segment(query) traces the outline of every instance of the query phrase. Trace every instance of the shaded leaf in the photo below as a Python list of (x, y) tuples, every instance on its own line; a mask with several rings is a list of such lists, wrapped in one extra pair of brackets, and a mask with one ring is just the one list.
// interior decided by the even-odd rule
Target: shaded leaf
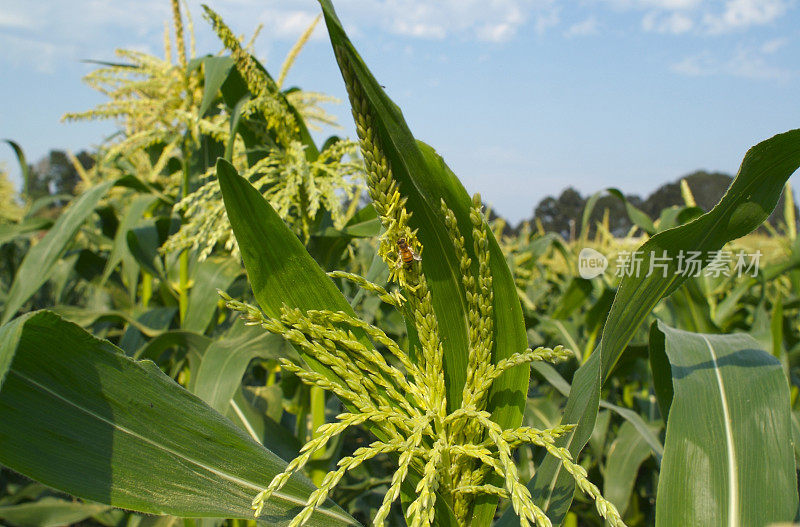
[[(251, 499), (285, 468), (286, 464), (200, 400), (167, 377), (152, 362), (131, 360), (109, 342), (94, 338), (79, 327), (47, 311), (27, 314), (0, 329), (0, 463), (44, 484), (85, 499), (146, 513), (194, 517), (252, 518)], [(315, 487), (305, 478), (297, 475), (267, 505), (264, 518), (276, 525), (286, 525)], [(345, 513), (333, 505), (326, 505), (313, 515), (313, 523), (322, 526), (356, 523)]]
[(663, 334), (666, 355), (670, 362), (674, 395), (671, 402), (656, 502), (656, 526), (712, 525), (767, 525), (778, 522), (792, 522), (798, 506), (798, 501), (788, 384), (779, 360), (758, 348), (758, 343), (747, 334), (707, 335), (676, 330), (658, 321), (656, 331)]
[(4, 309), (1, 325), (9, 321), (33, 294), (48, 280), (50, 273), (58, 260), (63, 256), (83, 223), (92, 212), (99, 201), (106, 193), (113, 182), (106, 182), (92, 188), (74, 200), (66, 210), (56, 221), (52, 227), (38, 243), (28, 251), (18, 270), (8, 295)]

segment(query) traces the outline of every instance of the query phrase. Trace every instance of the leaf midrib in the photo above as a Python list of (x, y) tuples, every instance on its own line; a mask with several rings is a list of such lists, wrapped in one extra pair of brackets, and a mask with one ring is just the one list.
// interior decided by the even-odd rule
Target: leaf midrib
[[(263, 487), (255, 483), (224, 472), (185, 455), (139, 434), (108, 419), (68, 399), (24, 374), (12, 369), (8, 372), (15, 375), (28, 384), (54, 397), (101, 422), (108, 424), (109, 426), (175, 456), (211, 473), (236, 484), (258, 491), (263, 491)], [(306, 501), (281, 492), (274, 492), (271, 496), (302, 507), (306, 506)], [(336, 519), (346, 524), (351, 524), (350, 519), (328, 509), (316, 509), (319, 513)]]
[(714, 367), (714, 371), (719, 390), (724, 422), (729, 483), (728, 488), (728, 526), (735, 527), (739, 526), (738, 485), (738, 474), (735, 449), (733, 441), (733, 434), (731, 426), (731, 417), (727, 402), (727, 395), (717, 359), (716, 353), (710, 341), (706, 336), (700, 335), (706, 344)]

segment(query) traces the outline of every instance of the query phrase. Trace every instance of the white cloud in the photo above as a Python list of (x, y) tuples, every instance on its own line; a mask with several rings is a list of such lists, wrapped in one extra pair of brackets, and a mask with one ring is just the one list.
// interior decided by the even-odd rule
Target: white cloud
[[(114, 48), (140, 46), (160, 50), (164, 21), (170, 22), (171, 15), (168, 0), (73, 0), (69, 2), (0, 0), (0, 43), (5, 52), (0, 58), (5, 63), (33, 63), (43, 70), (58, 68), (60, 63), (87, 58), (109, 59)], [(337, 0), (339, 16), (351, 34), (364, 36), (365, 32), (399, 35), (411, 39), (442, 39), (454, 37), (489, 42), (509, 41), (523, 31), (544, 34), (561, 24), (563, 0)], [(641, 26), (644, 31), (669, 34), (720, 33), (769, 23), (785, 13), (791, 0), (594, 0), (602, 7), (641, 13)], [(259, 23), (266, 25), (256, 47), (258, 54), (266, 54), (275, 40), (294, 41), (320, 12), (317, 0), (214, 0), (213, 6), (237, 34), (250, 35)], [(566, 38), (595, 34), (601, 26), (609, 27), (600, 8), (560, 30)], [(189, 0), (201, 52), (216, 51), (220, 45), (202, 18), (201, 0)], [(321, 23), (312, 38), (325, 40), (325, 29)]]
[(392, 33), (417, 38), (442, 39), (455, 34), (484, 41), (500, 42), (514, 37), (526, 24), (530, 24), (537, 33), (542, 33), (558, 23), (558, 7), (555, 0), (440, 0), (436, 2), (425, 2), (417, 0), (396, 0), (389, 2), (378, 0), (357, 0), (352, 4), (341, 3), (339, 9), (341, 15), (350, 19), (360, 26), (376, 26)]
[(40, 73), (49, 74), (53, 73), (61, 55), (75, 50), (68, 50), (51, 43), (12, 35), (2, 34), (0, 38), (0, 47), (3, 51), (3, 55), (7, 61), (16, 66), (22, 65), (31, 68)]
[(542, 35), (549, 29), (556, 26), (560, 20), (559, 10), (556, 8), (552, 8), (552, 9), (539, 13), (535, 20), (534, 27), (536, 33)]
[(755, 80), (782, 80), (796, 75), (798, 72), (774, 65), (769, 60), (769, 55), (773, 54), (782, 44), (777, 44), (774, 40), (767, 42), (760, 46), (739, 46), (728, 59), (717, 59), (708, 51), (687, 57), (671, 66), (672, 71), (679, 74), (689, 76), (729, 76)]
[(788, 44), (789, 40), (786, 38), (777, 38), (764, 42), (760, 48), (762, 53), (767, 54), (774, 54)]
[[(14, 11), (20, 3), (0, 0), (0, 26), (6, 27), (0, 39), (3, 52), (1, 61), (12, 64), (31, 64), (33, 68), (41, 72), (51, 73), (63, 63), (92, 58), (110, 58), (115, 47), (160, 47), (163, 23), (169, 16), (169, 4), (159, 0), (143, 0), (135, 6), (121, 2), (107, 2), (99, 0), (77, 0), (70, 2), (50, 2), (42, 0), (33, 0), (23, 3), (24, 13)], [(156, 39), (147, 39), (152, 35)]]
[(570, 38), (595, 35), (599, 33), (598, 20), (593, 16), (592, 16), (582, 21), (571, 25), (564, 33), (565, 37)]
[(644, 31), (671, 34), (691, 33), (717, 35), (769, 24), (788, 12), (793, 0), (596, 0), (620, 11), (645, 11), (641, 24)]
[(4, 6), (3, 11), (0, 11), (0, 27), (11, 28), (31, 29), (35, 27), (35, 21), (29, 16), (24, 13), (16, 12)]
[(786, 0), (727, 0), (722, 13), (706, 14), (704, 21), (710, 34), (720, 34), (757, 25), (765, 25), (775, 20), (787, 11), (788, 7)]
[(505, 22), (504, 23), (488, 24), (477, 28), (476, 33), (481, 40), (488, 41), (499, 42), (507, 40), (516, 32), (515, 26), (509, 23)]
[(702, 4), (703, 0), (602, 0), (606, 3), (618, 9), (624, 10), (639, 9), (655, 9), (667, 11), (674, 11), (689, 10), (697, 8)]
[(794, 73), (790, 70), (779, 67), (768, 63), (767, 59), (761, 51), (752, 49), (743, 48), (738, 50), (735, 55), (730, 59), (726, 65), (727, 72), (731, 75), (746, 78), (760, 80), (766, 80), (785, 79)]
[[(261, 12), (258, 18), (259, 23), (264, 24), (264, 29), (261, 35), (268, 35), (272, 38), (292, 40), (298, 38), (310, 25), (318, 15), (318, 13), (304, 10), (284, 10), (268, 9)], [(324, 23), (319, 23), (315, 29), (312, 38), (318, 39), (322, 37), (324, 32), (319, 30), (319, 24), (324, 25)]]
[(671, 70), (676, 73), (688, 76), (699, 76), (712, 75), (717, 71), (718, 66), (707, 51), (697, 55), (687, 57), (675, 63), (671, 66)]
[(668, 14), (662, 14), (655, 11), (651, 11), (644, 16), (642, 20), (642, 27), (645, 31), (661, 33), (676, 34), (681, 34), (691, 31), (694, 27), (694, 22), (691, 17), (683, 13), (675, 12)]

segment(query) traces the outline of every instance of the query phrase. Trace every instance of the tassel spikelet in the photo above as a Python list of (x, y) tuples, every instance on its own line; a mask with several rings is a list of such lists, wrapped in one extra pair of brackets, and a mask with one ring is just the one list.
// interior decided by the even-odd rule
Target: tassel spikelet
[[(199, 110), (203, 95), (203, 66), (188, 70), (188, 61), (196, 55), (192, 20), (184, 1), (172, 0), (172, 32), (165, 26), (163, 59), (138, 51), (116, 50), (122, 64), (103, 66), (85, 76), (84, 81), (91, 87), (107, 96), (108, 100), (91, 110), (65, 114), (63, 120), (116, 120), (120, 125), (121, 133), (101, 147), (95, 167), (88, 171), (89, 181), (79, 185), (94, 184), (99, 179), (115, 179), (131, 173), (160, 189), (165, 200), (181, 198), (175, 207), (184, 217), (180, 230), (169, 238), (161, 251), (195, 250), (203, 260), (218, 246), (238, 255), (238, 248), (231, 232), (213, 167), (197, 177), (201, 185), (185, 197), (181, 191), (182, 170), (168, 161), (197, 149), (201, 138), (208, 137), (222, 144), (230, 143), (230, 116), (221, 101), (215, 109), (201, 116)], [(266, 145), (277, 145), (266, 157), (251, 166), (242, 137), (235, 137), (232, 161), (237, 170), (259, 188), (285, 221), (306, 239), (310, 236), (311, 223), (322, 209), (330, 212), (335, 228), (342, 228), (352, 213), (346, 205), (357, 201), (362, 189), (363, 165), (358, 157), (356, 142), (343, 140), (329, 144), (314, 161), (309, 160), (298, 135), (294, 107), (300, 119), (335, 125), (335, 118), (325, 112), (319, 105), (336, 100), (321, 94), (294, 89), (286, 98), (215, 12), (207, 9), (207, 14), (254, 95), (244, 109), (243, 122), (252, 123), (256, 113), (266, 121), (268, 127), (250, 127), (260, 142)], [(172, 44), (175, 43), (177, 64), (173, 64)], [(125, 192), (116, 186), (113, 193)]]
[(282, 87), (288, 73), (296, 60), (298, 55), (310, 38), (314, 30), (323, 16), (320, 13), (306, 29), (288, 53), (281, 68), (276, 84), (278, 88)]
[(333, 271), (326, 274), (333, 278), (342, 278), (352, 282), (366, 291), (376, 293), (379, 299), (386, 303), (399, 308), (405, 300), (402, 294), (398, 291), (389, 292), (384, 288), (369, 281), (357, 274), (343, 271)]
[[(279, 143), (266, 156), (253, 164), (248, 164), (244, 145), (237, 141), (233, 162), (241, 175), (249, 180), (271, 204), (278, 214), (306, 241), (311, 237), (311, 224), (321, 210), (329, 212), (335, 228), (343, 228), (351, 214), (343, 204), (356, 201), (362, 190), (363, 165), (357, 157), (357, 144), (351, 141), (340, 140), (327, 145), (314, 160), (310, 159), (298, 134), (299, 129), (290, 103), (302, 118), (325, 123), (335, 123), (335, 119), (320, 108), (319, 104), (336, 100), (323, 95), (296, 90), (284, 98), (278, 86), (258, 64), (218, 14), (204, 5), (205, 13), (223, 44), (229, 51), (253, 98), (245, 104), (243, 115), (245, 119), (256, 111), (265, 119), (268, 129), (255, 129), (264, 144)], [(196, 250), (201, 260), (207, 258), (218, 244), (238, 256), (238, 246), (229, 226), (220, 189), (212, 168), (204, 176), (205, 184), (177, 204), (176, 209), (183, 213), (185, 220), (180, 229), (163, 247), (164, 251)], [(223, 143), (228, 141), (229, 130), (209, 125), (204, 131)], [(308, 38), (301, 37), (296, 46), (298, 52)]]
[[(186, 134), (194, 140), (201, 135), (196, 107), (187, 105), (187, 99), (199, 101), (202, 96), (202, 85), (199, 71), (190, 72), (165, 60), (137, 51), (117, 50), (116, 56), (126, 64), (104, 66), (86, 75), (84, 80), (89, 86), (106, 95), (110, 99), (91, 110), (65, 114), (63, 119), (68, 121), (116, 119), (123, 131), (101, 147), (97, 157), (97, 164), (90, 172), (91, 178), (115, 179), (131, 173), (148, 183), (157, 183), (168, 194), (178, 194), (181, 180), (180, 170), (166, 171), (167, 160), (179, 154)], [(207, 119), (214, 126), (223, 127), (224, 116), (218, 115)], [(165, 39), (165, 51), (170, 48), (168, 35)], [(156, 151), (149, 148), (155, 145), (160, 146)], [(155, 158), (150, 155), (154, 152), (158, 154)]]
[(225, 48), (229, 50), (239, 72), (242, 76), (252, 96), (252, 105), (259, 109), (263, 115), (269, 128), (275, 132), (276, 139), (281, 145), (286, 147), (299, 130), (295, 117), (287, 106), (275, 95), (280, 93), (279, 87), (271, 77), (262, 69), (258, 65), (254, 58), (247, 51), (239, 39), (224, 22), (220, 16), (207, 6), (203, 5), (204, 13)]
[(18, 202), (17, 195), (14, 185), (9, 179), (3, 165), (0, 165), (0, 224), (15, 222), (22, 219), (24, 211)]
[[(424, 273), (417, 273), (413, 287), (406, 289), (403, 308), (411, 312), (422, 349), (415, 359), (380, 329), (343, 312), (283, 308), (277, 318), (269, 318), (256, 307), (234, 300), (220, 291), (229, 308), (241, 313), (248, 324), (255, 324), (292, 342), (299, 350), (326, 366), (334, 374), (328, 377), (282, 358), (281, 368), (296, 375), (303, 383), (330, 391), (352, 410), (321, 426), (296, 459), (252, 500), (256, 517), (260, 515), (266, 501), (334, 437), (352, 426), (367, 425), (380, 439), (340, 460), (309, 498), (304, 509), (290, 522), (292, 527), (304, 525), (349, 470), (378, 455), (389, 454), (397, 456), (397, 467), (373, 523), (382, 527), (411, 469), (420, 475), (413, 500), (406, 511), (411, 526), (435, 526), (435, 500), (443, 498), (454, 511), (460, 524), (467, 525), (474, 501), (487, 495), (509, 499), (523, 526), (551, 526), (550, 520), (533, 501), (527, 487), (519, 480), (512, 449), (529, 444), (544, 447), (549, 454), (558, 458), (575, 480), (578, 488), (596, 502), (599, 513), (616, 527), (624, 525), (614, 506), (604, 499), (566, 449), (556, 446), (556, 439), (573, 431), (573, 425), (562, 425), (547, 429), (524, 427), (502, 430), (485, 409), (487, 394), (494, 380), (511, 367), (538, 361), (555, 362), (569, 358), (572, 353), (562, 347), (524, 350), (494, 364), (484, 358), (491, 354), (493, 297), (488, 256), (478, 255), (476, 267), (465, 254), (463, 237), (453, 235), (453, 244), (464, 271), (470, 313), (468, 317), (470, 336), (469, 363), (473, 373), (464, 392), (462, 407), (448, 414), (443, 372), (443, 354), (438, 325)], [(471, 209), (472, 236), (477, 249), (487, 253), (487, 228), (480, 211), (480, 200), (476, 196)], [(392, 297), (384, 288), (349, 273), (335, 272), (331, 276), (348, 279), (378, 296)], [(453, 212), (443, 205), (443, 215), (452, 235), (457, 233)], [(500, 476), (501, 486), (488, 478)], [(401, 211), (392, 219), (409, 217)]]
[(403, 264), (402, 257), (398, 250), (397, 240), (405, 239), (409, 247), (417, 253), (421, 252), (421, 245), (417, 239), (416, 232), (408, 227), (410, 216), (405, 207), (406, 198), (401, 195), (397, 184), (393, 177), (390, 163), (383, 152), (379, 138), (373, 126), (373, 118), (365, 97), (359, 84), (354, 81), (354, 75), (340, 48), (334, 47), (345, 82), (360, 143), (361, 151), (365, 165), (368, 191), (378, 216), (381, 220), (384, 231), (380, 238), (379, 255), (390, 267), (390, 280), (395, 280), (404, 288), (412, 287), (415, 282), (413, 272), (409, 272)]
[[(323, 209), (330, 212), (335, 228), (343, 228), (349, 218), (343, 203), (356, 199), (362, 188), (363, 166), (357, 159), (357, 144), (351, 141), (341, 140), (327, 146), (314, 161), (309, 161), (305, 154), (305, 147), (298, 141), (291, 141), (286, 150), (276, 149), (250, 167), (241, 169), (240, 174), (251, 182), (271, 204), (278, 214), (300, 235), (306, 239), (310, 236), (310, 221)], [(220, 188), (211, 170), (206, 174), (207, 182), (198, 189), (177, 204), (177, 210), (181, 211), (186, 219), (179, 231), (168, 240), (164, 247), (165, 251), (197, 249), (200, 259), (205, 259), (217, 244), (223, 244), (226, 250), (238, 255), (238, 248), (228, 223)], [(305, 199), (300, 199), (300, 188)]]
[(574, 425), (563, 425), (548, 429), (525, 427), (503, 430), (487, 412), (487, 395), (494, 381), (507, 369), (537, 361), (557, 362), (572, 356), (564, 347), (527, 349), (492, 364), (494, 299), (489, 250), (489, 230), (481, 210), (480, 196), (475, 196), (471, 205), (468, 227), (474, 245), (475, 261), (467, 256), (464, 229), (444, 201), (440, 210), (462, 273), (468, 309), (468, 369), (461, 407), (448, 413), (444, 376), (442, 339), (425, 274), (419, 265), (402, 260), (397, 241), (402, 237), (418, 254), (423, 248), (408, 224), (410, 216), (376, 132), (370, 108), (341, 49), (335, 48), (347, 87), (367, 171), (368, 191), (384, 228), (378, 252), (392, 270), (392, 277), (402, 287), (404, 302), (377, 285), (349, 273), (335, 272), (331, 276), (349, 280), (404, 312), (414, 326), (421, 347), (413, 353), (392, 340), (380, 329), (343, 312), (283, 308), (278, 317), (268, 317), (257, 308), (234, 300), (220, 292), (229, 308), (240, 312), (248, 324), (255, 324), (292, 342), (304, 354), (327, 367), (326, 376), (284, 359), (280, 364), (306, 384), (331, 391), (351, 410), (320, 427), (295, 460), (252, 500), (256, 518), (261, 514), (266, 501), (336, 435), (353, 426), (367, 426), (379, 439), (338, 462), (290, 525), (296, 527), (304, 525), (350, 469), (379, 454), (396, 455), (397, 467), (372, 524), (383, 527), (410, 471), (419, 477), (406, 513), (409, 526), (419, 527), (436, 525), (435, 506), (440, 498), (453, 510), (460, 525), (468, 525), (474, 502), (487, 495), (508, 498), (522, 526), (551, 527), (551, 523), (518, 476), (512, 449), (522, 445), (538, 445), (562, 462), (580, 490), (594, 500), (601, 515), (614, 527), (624, 526), (616, 508), (601, 496), (580, 465), (574, 463), (569, 451), (556, 445), (556, 439), (572, 432)]
[(171, 4), (173, 17), (173, 21), (175, 33), (175, 41), (178, 57), (178, 65), (185, 70), (188, 63), (187, 59), (183, 23), (180, 8), (180, 0), (171, 0)]

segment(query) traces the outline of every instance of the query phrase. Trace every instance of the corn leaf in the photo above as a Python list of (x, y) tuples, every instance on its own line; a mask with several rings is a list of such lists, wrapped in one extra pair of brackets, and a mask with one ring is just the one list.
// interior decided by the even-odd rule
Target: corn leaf
[[(27, 314), (0, 329), (0, 463), (39, 482), (84, 499), (144, 513), (197, 517), (252, 518), (251, 502), (253, 495), (285, 468), (286, 463), (254, 441), (240, 429), (161, 372), (151, 361), (133, 361), (109, 342), (94, 338), (79, 327), (43, 310)], [(268, 504), (265, 513), (273, 525), (286, 525), (315, 488), (307, 478), (298, 475)], [(313, 523), (322, 526), (358, 523), (330, 502), (313, 514)]]
[(609, 448), (603, 474), (604, 482), (603, 495), (616, 506), (620, 514), (624, 516), (641, 464), (651, 455), (651, 449), (643, 437), (630, 422), (625, 422), (620, 426), (615, 439)]
[(652, 327), (651, 353), (665, 357), (670, 367), (653, 372), (665, 376), (664, 382), (670, 382), (675, 392), (670, 401), (658, 400), (668, 414), (664, 456), (659, 477), (656, 504), (656, 526), (710, 525), (767, 525), (793, 521), (798, 504), (797, 484), (793, 446), (789, 387), (779, 360), (760, 349), (757, 341), (745, 334), (707, 335), (674, 329), (659, 321)]
[(188, 305), (185, 318), (182, 325), (183, 329), (203, 333), (210, 324), (220, 299), (217, 290), (226, 290), (241, 273), (241, 267), (238, 261), (229, 257), (210, 257), (203, 261), (196, 263), (191, 270), (191, 278), (194, 284), (189, 293)]
[(111, 186), (112, 182), (106, 182), (92, 188), (74, 200), (69, 207), (56, 221), (44, 237), (33, 247), (28, 251), (17, 272), (8, 295), (0, 325), (4, 324), (13, 318), (16, 313), (25, 303), (48, 279), (53, 269), (73, 241), (74, 237), (87, 217), (94, 211), (95, 207)]
[(0, 505), (0, 519), (21, 527), (55, 527), (74, 524), (87, 519), (96, 514), (104, 512), (110, 509), (107, 505), (88, 503), (83, 503), (70, 500), (52, 497), (45, 497), (32, 502), (8, 505)]

